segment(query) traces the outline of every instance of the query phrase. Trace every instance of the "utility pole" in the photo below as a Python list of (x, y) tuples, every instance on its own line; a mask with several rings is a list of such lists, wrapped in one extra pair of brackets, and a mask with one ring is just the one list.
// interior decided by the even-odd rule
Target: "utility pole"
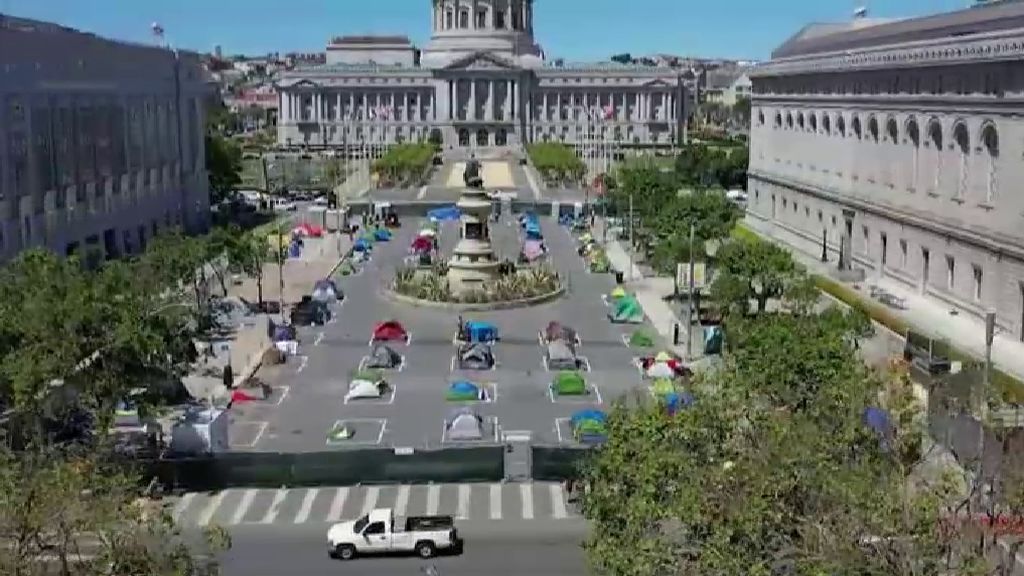
[(686, 327), (686, 353), (688, 361), (693, 359), (692, 343), (695, 291), (695, 281), (694, 277), (695, 273), (694, 249), (695, 237), (695, 225), (691, 222), (689, 233), (689, 250), (688, 295)]
[(285, 292), (284, 269), (284, 254), (282, 220), (278, 220), (276, 245), (279, 270), (279, 307), (281, 322), (285, 323)]
[(629, 198), (629, 244), (627, 252), (629, 259), (629, 267), (628, 274), (630, 279), (632, 279), (633, 273), (633, 259), (634, 237), (634, 207), (632, 190), (630, 191)]

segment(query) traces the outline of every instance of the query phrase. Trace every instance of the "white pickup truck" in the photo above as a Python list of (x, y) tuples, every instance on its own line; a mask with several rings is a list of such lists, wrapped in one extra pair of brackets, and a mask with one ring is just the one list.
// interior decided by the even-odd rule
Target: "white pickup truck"
[(404, 528), (396, 521), (391, 509), (376, 509), (354, 521), (337, 523), (330, 527), (327, 534), (329, 557), (336, 559), (349, 560), (360, 554), (405, 553), (414, 553), (422, 558), (430, 558), (440, 550), (460, 552), (462, 544), (451, 516), (419, 516), (406, 518)]

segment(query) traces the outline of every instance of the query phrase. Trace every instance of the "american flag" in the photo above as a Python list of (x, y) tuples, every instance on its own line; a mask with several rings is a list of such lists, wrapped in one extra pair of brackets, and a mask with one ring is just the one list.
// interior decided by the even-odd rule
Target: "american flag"
[(613, 119), (615, 115), (614, 105), (610, 104), (602, 108), (602, 120), (608, 120)]
[(163, 39), (165, 31), (163, 27), (157, 22), (153, 22), (151, 25), (151, 30), (155, 38), (159, 39)]

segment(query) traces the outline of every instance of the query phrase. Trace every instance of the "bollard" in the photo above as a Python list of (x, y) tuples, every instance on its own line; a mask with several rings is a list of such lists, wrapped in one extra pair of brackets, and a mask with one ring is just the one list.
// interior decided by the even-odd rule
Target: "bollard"
[(673, 326), (673, 346), (679, 346), (680, 327), (678, 321)]

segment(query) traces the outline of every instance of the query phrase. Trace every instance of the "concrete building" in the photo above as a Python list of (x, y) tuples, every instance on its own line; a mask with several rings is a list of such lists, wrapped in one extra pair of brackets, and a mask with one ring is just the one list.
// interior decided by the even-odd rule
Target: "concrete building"
[(181, 226), (188, 232), (204, 231), (208, 227), (209, 207), (208, 181), (204, 158), (204, 99), (208, 90), (198, 56), (160, 48), (119, 43), (56, 25), (0, 15), (0, 262), (30, 247), (45, 246), (61, 254), (85, 250), (89, 257), (113, 257), (138, 251), (155, 232), (166, 227)]
[(1024, 175), (1024, 1), (990, 3), (934, 16), (887, 22), (857, 20), (844, 25), (810, 25), (778, 48), (770, 61), (750, 73), (753, 84), (748, 216), (772, 228), (777, 236), (810, 253), (821, 254), (824, 241), (833, 261), (841, 248), (848, 264), (866, 271), (869, 280), (882, 277), (939, 300), (961, 313), (980, 316), (990, 309), (997, 313), (998, 326), (1018, 339), (1024, 339), (1024, 196), (1015, 188)]
[[(419, 52), (403, 37), (352, 37), (336, 39), (327, 47), (327, 63), (321, 66), (299, 67), (284, 74), (278, 86), (281, 98), (277, 137), (281, 146), (354, 147), (365, 141), (389, 143), (427, 139), (436, 129), (447, 148), (478, 146), (514, 146), (533, 141), (577, 142), (587, 134), (625, 145), (658, 144), (668, 146), (683, 130), (687, 90), (677, 70), (606, 63), (555, 66), (548, 64), (533, 34), (533, 0), (431, 0), (432, 39)], [(587, 130), (585, 116), (606, 118)]]
[(752, 84), (746, 69), (738, 67), (730, 67), (710, 70), (705, 73), (705, 84), (701, 94), (701, 102), (720, 104), (727, 107), (734, 106), (740, 98), (749, 98), (751, 94)]

